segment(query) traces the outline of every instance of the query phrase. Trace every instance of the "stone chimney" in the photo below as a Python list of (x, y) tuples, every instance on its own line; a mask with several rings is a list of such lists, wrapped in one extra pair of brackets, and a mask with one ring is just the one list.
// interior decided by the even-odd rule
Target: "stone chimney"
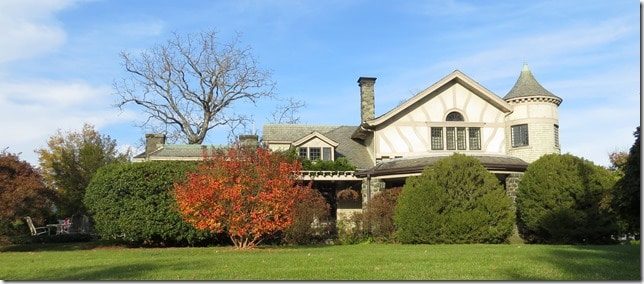
[(360, 77), (357, 81), (360, 87), (361, 103), (361, 122), (375, 118), (375, 98), (374, 87), (376, 78), (372, 77)]
[(165, 134), (160, 134), (156, 133), (158, 134), (146, 134), (146, 140), (145, 153), (146, 159), (148, 159), (150, 154), (151, 153), (158, 149), (162, 147), (163, 144), (165, 144), (166, 138)]
[(258, 141), (259, 137), (258, 135), (249, 134), (247, 135), (239, 135), (239, 141), (242, 146), (248, 146), (257, 147), (259, 143)]

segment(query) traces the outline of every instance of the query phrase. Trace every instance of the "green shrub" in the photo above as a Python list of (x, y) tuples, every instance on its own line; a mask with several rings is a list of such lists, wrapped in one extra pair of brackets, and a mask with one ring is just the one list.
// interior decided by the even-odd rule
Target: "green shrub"
[(286, 243), (293, 244), (307, 244), (316, 243), (326, 238), (330, 237), (329, 206), (326, 202), (325, 198), (321, 195), (319, 191), (314, 189), (310, 189), (306, 191), (304, 196), (299, 199), (296, 205), (293, 224), (283, 231), (283, 239)]
[(517, 223), (519, 231), (523, 239), (530, 243), (575, 244), (580, 243), (601, 243), (610, 242), (617, 229), (615, 220), (608, 207), (602, 205), (602, 201), (614, 185), (615, 180), (609, 171), (588, 161), (569, 154), (547, 154), (530, 164), (520, 182), (516, 200), (518, 218)]
[(168, 161), (151, 161), (140, 163), (115, 164), (103, 167), (96, 173), (87, 189), (84, 201), (91, 213), (94, 221), (96, 231), (105, 239), (120, 237), (134, 243), (148, 245), (197, 245), (210, 242), (216, 239), (214, 234), (195, 229), (181, 218), (180, 214), (175, 209), (175, 201), (169, 191), (177, 180), (185, 177), (186, 172), (196, 169), (196, 162)]
[(514, 216), (512, 202), (497, 178), (483, 167), (477, 159), (460, 154), (455, 154), (450, 157), (439, 160), (433, 167), (424, 169), (422, 175), (408, 178), (398, 199), (398, 203), (395, 209), (394, 219), (397, 230), (397, 240), (403, 243), (504, 243), (511, 234), (514, 222)]
[(318, 160), (312, 161), (308, 159), (300, 159), (302, 163), (302, 170), (307, 171), (353, 171), (357, 168), (350, 163), (348, 159), (344, 157), (339, 158), (334, 160)]
[(365, 234), (373, 238), (377, 242), (395, 242), (395, 237), (396, 227), (394, 221), (394, 211), (398, 197), (402, 191), (402, 187), (397, 187), (395, 188), (390, 188), (375, 195), (367, 203), (363, 215), (363, 229)]

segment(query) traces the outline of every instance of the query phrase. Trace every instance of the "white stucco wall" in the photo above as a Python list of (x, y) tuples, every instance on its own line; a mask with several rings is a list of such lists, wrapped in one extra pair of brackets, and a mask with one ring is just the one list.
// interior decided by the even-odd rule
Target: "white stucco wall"
[[(410, 107), (408, 112), (381, 126), (374, 132), (374, 149), (376, 159), (386, 156), (393, 158), (398, 156), (407, 157), (421, 156), (433, 153), (437, 154), (455, 152), (451, 150), (431, 150), (430, 128), (446, 126), (481, 127), (481, 150), (467, 150), (458, 152), (473, 152), (481, 154), (505, 154), (506, 149), (505, 120), (505, 113), (495, 107), (478, 95), (459, 84), (455, 84), (437, 93), (429, 96), (424, 101), (420, 101), (418, 105)], [(457, 111), (464, 115), (465, 122), (445, 122), (446, 115), (453, 111)]]

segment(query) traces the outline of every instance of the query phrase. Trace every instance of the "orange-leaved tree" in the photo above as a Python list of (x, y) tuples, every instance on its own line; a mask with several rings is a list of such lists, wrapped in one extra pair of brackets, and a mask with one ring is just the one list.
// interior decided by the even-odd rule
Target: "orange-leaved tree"
[(266, 149), (254, 147), (234, 146), (226, 150), (213, 150), (211, 156), (205, 158), (196, 172), (188, 175), (186, 180), (175, 184), (173, 194), (177, 202), (178, 210), (186, 221), (198, 229), (227, 233), (237, 248), (245, 248), (252, 247), (260, 243), (263, 237), (284, 229), (292, 225), (295, 205), (298, 199), (307, 188), (294, 179), (294, 175), (299, 173), (301, 167), (300, 163), (279, 153), (273, 153)]

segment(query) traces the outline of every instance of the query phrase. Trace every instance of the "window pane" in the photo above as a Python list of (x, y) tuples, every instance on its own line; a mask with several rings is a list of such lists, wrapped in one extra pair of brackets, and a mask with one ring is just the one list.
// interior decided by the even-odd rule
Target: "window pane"
[(324, 147), (323, 150), (323, 160), (332, 160), (331, 156), (332, 148), (328, 147)]
[(446, 127), (446, 142), (447, 150), (454, 150), (456, 149), (455, 132), (455, 128), (453, 127)]
[(524, 124), (520, 125), (516, 125), (511, 127), (511, 137), (512, 147), (516, 147), (529, 145), (528, 134), (528, 126), (527, 124)]
[(319, 160), (321, 157), (321, 149), (319, 148), (315, 148), (311, 147), (310, 149), (309, 147), (309, 159), (312, 160)]
[(457, 149), (460, 150), (465, 150), (466, 148), (466, 128), (464, 127), (458, 127), (457, 130)]
[(431, 149), (434, 150), (443, 150), (443, 128), (441, 127), (431, 127)]
[(470, 127), (469, 130), (469, 144), (470, 150), (481, 150), (481, 147), (480, 128), (476, 127)]
[(308, 158), (307, 152), (307, 148), (305, 147), (300, 147), (299, 150), (299, 155), (300, 157), (305, 159)]

